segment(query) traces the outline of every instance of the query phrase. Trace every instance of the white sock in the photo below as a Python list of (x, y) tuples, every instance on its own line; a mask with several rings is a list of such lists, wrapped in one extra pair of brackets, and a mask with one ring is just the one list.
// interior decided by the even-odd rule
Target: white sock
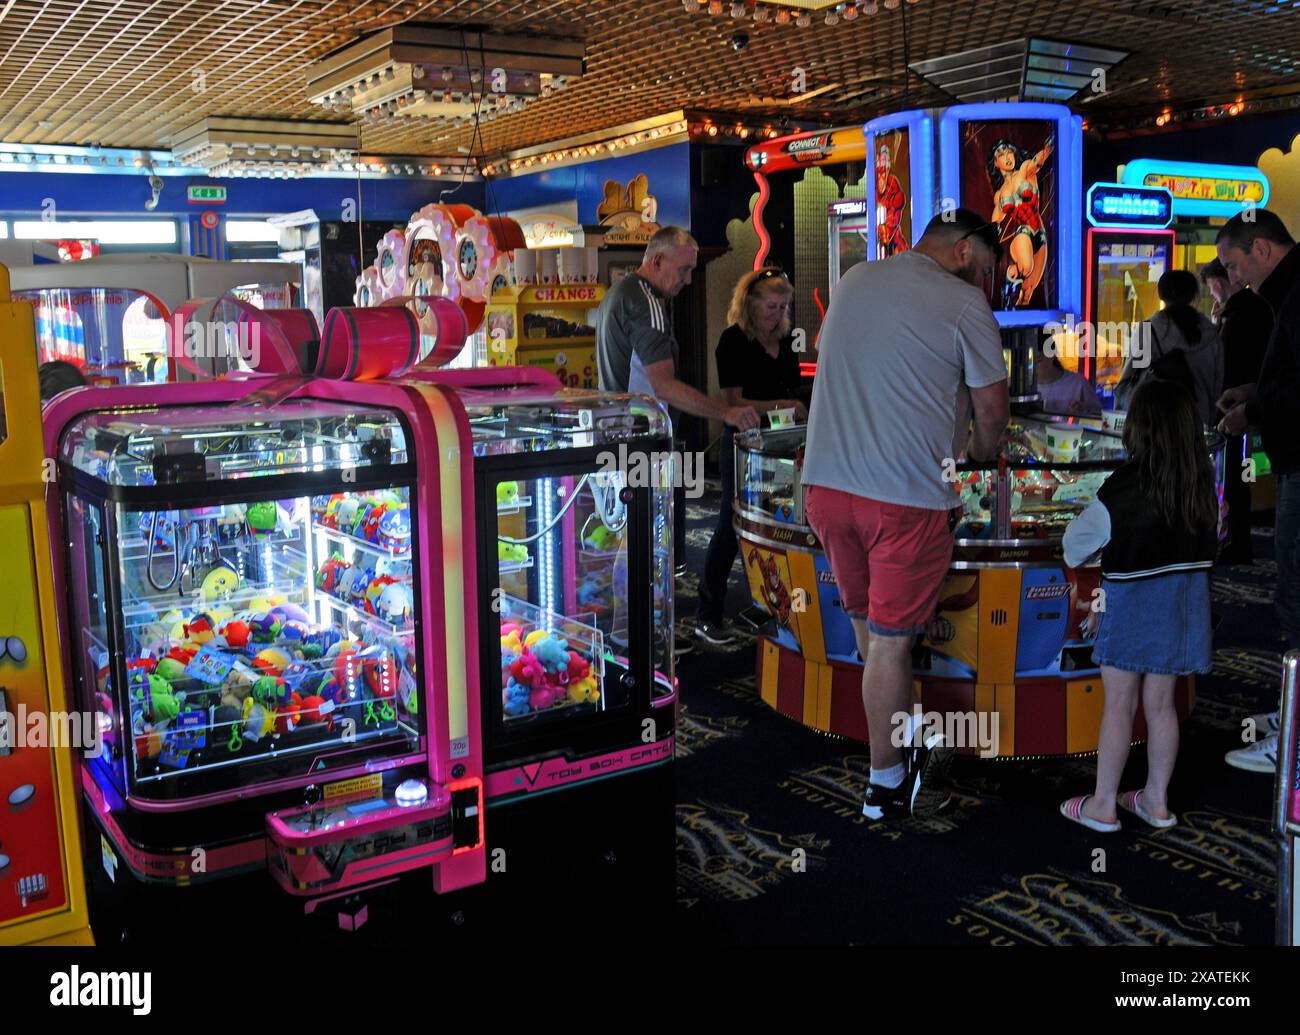
[(889, 789), (897, 788), (902, 784), (906, 771), (904, 764), (899, 763), (889, 768), (880, 770), (874, 768), (870, 769), (870, 783)]

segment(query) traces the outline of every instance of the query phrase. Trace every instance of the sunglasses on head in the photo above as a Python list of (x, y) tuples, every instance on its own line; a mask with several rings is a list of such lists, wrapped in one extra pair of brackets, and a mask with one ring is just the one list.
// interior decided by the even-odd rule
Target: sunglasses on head
[(778, 278), (784, 281), (788, 287), (790, 283), (784, 272), (779, 270), (768, 269), (763, 271), (752, 281), (747, 290), (747, 295), (754, 295), (757, 286), (773, 278)]
[(1001, 234), (1000, 225), (995, 222), (989, 222), (967, 232), (958, 239), (958, 243), (972, 237), (976, 237), (996, 254), (1001, 251)]

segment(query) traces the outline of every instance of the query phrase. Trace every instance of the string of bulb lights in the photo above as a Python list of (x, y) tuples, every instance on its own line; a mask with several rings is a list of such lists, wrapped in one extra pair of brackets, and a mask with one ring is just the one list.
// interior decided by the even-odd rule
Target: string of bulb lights
[[(882, 10), (895, 10), (901, 7), (904, 0), (848, 0), (831, 5), (824, 11), (813, 11), (803, 7), (787, 6), (768, 0), (682, 0), (683, 8), (690, 13), (705, 13), (715, 16), (727, 16), (737, 20), (748, 18), (759, 24), (770, 22), (777, 25), (791, 25), (802, 28), (811, 27), (819, 16), (827, 26), (852, 23), (862, 16), (874, 16)], [(915, 4), (919, 0), (905, 0), (910, 4)]]

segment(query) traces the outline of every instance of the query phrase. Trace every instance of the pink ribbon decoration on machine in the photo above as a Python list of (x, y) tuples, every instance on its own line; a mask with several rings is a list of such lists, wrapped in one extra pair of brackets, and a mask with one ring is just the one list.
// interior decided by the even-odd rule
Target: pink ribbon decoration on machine
[(439, 368), (454, 359), (464, 346), (468, 329), (464, 311), (456, 302), (441, 296), (403, 296), (389, 299), (377, 307), (341, 307), (329, 310), (321, 330), (309, 309), (263, 310), (230, 295), (215, 299), (192, 299), (177, 308), (169, 325), (168, 357), (197, 379), (267, 376), (298, 379), (318, 377), (336, 380), (367, 381), (400, 376), (415, 368)]

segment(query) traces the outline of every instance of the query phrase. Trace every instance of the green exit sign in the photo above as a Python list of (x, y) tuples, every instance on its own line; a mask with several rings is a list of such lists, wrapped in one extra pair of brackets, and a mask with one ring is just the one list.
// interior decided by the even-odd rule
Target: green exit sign
[(227, 190), (226, 186), (205, 185), (203, 186), (189, 186), (188, 191), (188, 201), (192, 203), (225, 204), (227, 197)]

